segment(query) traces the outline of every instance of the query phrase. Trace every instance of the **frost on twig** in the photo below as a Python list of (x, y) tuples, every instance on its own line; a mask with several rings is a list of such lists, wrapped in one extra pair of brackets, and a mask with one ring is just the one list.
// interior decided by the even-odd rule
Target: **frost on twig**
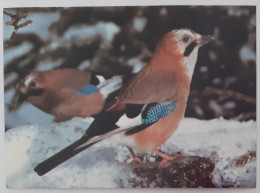
[(23, 12), (19, 11), (16, 12), (6, 9), (4, 10), (4, 14), (5, 14), (11, 17), (11, 21), (7, 21), (5, 24), (8, 26), (13, 26), (14, 28), (14, 30), (11, 35), (10, 39), (5, 41), (4, 43), (4, 47), (9, 45), (15, 38), (16, 32), (17, 34), (18, 29), (28, 25), (32, 23), (32, 20), (28, 20), (20, 24), (19, 25), (20, 20), (25, 19), (27, 16), (27, 14)]

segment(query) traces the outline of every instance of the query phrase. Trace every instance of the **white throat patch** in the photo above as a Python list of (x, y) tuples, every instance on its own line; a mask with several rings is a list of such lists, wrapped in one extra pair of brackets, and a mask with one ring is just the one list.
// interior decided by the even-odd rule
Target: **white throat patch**
[(35, 79), (31, 76), (30, 76), (25, 80), (24, 85), (27, 86), (28, 86), (32, 80), (33, 80)]
[(191, 54), (188, 56), (184, 57), (184, 63), (187, 69), (188, 74), (190, 78), (191, 81), (192, 77), (194, 70), (197, 59), (198, 53), (198, 49), (200, 48), (196, 47), (195, 47)]

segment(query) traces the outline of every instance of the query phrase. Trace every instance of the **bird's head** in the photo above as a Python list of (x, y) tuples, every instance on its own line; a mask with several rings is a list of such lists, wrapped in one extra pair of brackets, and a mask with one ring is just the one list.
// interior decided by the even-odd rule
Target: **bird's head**
[(17, 86), (18, 92), (18, 102), (21, 103), (27, 100), (28, 101), (33, 103), (33, 101), (41, 100), (40, 99), (42, 95), (43, 95), (45, 91), (44, 84), (43, 85), (45, 77), (44, 76), (41, 72), (33, 72), (35, 73), (31, 73), (24, 78)]
[(216, 39), (212, 36), (208, 35), (201, 35), (189, 29), (177, 29), (179, 30), (174, 30), (170, 33), (174, 34), (174, 39), (177, 44), (179, 53), (183, 56), (184, 60), (184, 65), (186, 66), (188, 73), (191, 79), (194, 70), (197, 59), (198, 53), (198, 49), (202, 46)]
[(191, 79), (195, 66), (197, 59), (198, 53), (198, 49), (205, 44), (209, 43), (215, 39), (213, 36), (207, 35), (201, 35), (197, 33), (192, 30), (185, 28), (181, 29), (174, 30), (165, 35), (162, 39), (157, 46), (157, 50), (159, 46), (160, 51), (167, 52), (169, 56), (170, 54), (172, 57), (173, 61), (179, 58), (183, 61), (182, 64), (184, 64), (187, 70), (188, 74), (190, 78)]

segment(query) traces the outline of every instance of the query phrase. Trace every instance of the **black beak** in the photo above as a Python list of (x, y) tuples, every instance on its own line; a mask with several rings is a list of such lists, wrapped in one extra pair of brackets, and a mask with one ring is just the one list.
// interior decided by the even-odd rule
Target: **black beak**
[(22, 103), (28, 99), (28, 97), (33, 96), (39, 96), (43, 94), (44, 93), (44, 89), (43, 88), (39, 88), (31, 89), (25, 88), (21, 85), (19, 85), (18, 88), (18, 103)]
[(16, 94), (17, 92), (16, 98), (17, 96), (17, 102), (20, 103), (24, 102), (28, 97), (26, 93), (27, 93), (25, 88), (24, 87), (24, 80), (21, 80), (21, 82), (17, 84), (16, 89)]
[(202, 35), (200, 39), (196, 40), (197, 45), (201, 45), (201, 46), (215, 40), (216, 38), (214, 36), (208, 35)]
[(28, 94), (24, 94), (21, 92), (19, 92), (18, 97), (18, 103), (20, 103), (20, 104), (24, 102), (29, 96)]

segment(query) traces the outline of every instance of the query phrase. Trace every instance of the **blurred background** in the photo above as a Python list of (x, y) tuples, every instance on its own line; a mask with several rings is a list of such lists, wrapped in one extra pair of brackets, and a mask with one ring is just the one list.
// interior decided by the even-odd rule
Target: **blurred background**
[[(137, 72), (149, 62), (155, 47), (161, 36), (173, 29), (182, 28), (189, 28), (201, 34), (212, 34), (217, 37), (216, 41), (205, 46), (200, 49), (197, 63), (193, 77), (191, 91), (185, 116), (206, 120), (221, 117), (243, 121), (256, 120), (256, 6), (149, 6), (147, 7), (91, 7), (69, 8), (34, 8), (4, 9), (4, 58), (5, 120), (6, 130), (23, 124), (48, 124), (53, 121), (53, 117), (42, 112), (27, 103), (18, 106), (16, 95), (16, 85), (22, 78), (32, 71), (45, 70), (56, 68), (76, 68), (84, 70), (92, 70), (117, 74), (127, 74), (133, 72)], [(15, 28), (10, 24), (11, 18), (18, 20), (18, 24), (23, 24), (12, 37)]]

